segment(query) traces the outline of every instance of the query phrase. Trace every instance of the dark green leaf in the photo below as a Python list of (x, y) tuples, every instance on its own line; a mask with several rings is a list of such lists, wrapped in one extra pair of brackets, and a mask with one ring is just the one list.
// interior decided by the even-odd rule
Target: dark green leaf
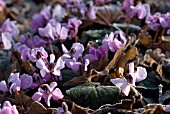
[(108, 30), (104, 29), (106, 30), (92, 30), (86, 31), (82, 33), (82, 39), (80, 39), (82, 43), (85, 43), (91, 40), (92, 41), (93, 41), (99, 44), (100, 46), (102, 44), (102, 40), (103, 40), (106, 34), (110, 34), (110, 32), (114, 31), (112, 30)]
[(68, 81), (69, 81), (75, 77), (78, 77), (80, 75), (78, 73), (72, 70), (67, 69), (63, 69), (65, 70), (62, 70), (62, 74), (61, 87), (62, 90), (66, 90), (70, 88), (71, 87), (66, 86), (68, 87), (64, 86), (63, 88), (63, 84)]
[(117, 100), (119, 96), (120, 90), (118, 87), (114, 86), (105, 86), (101, 85), (98, 83), (91, 83), (87, 84), (88, 83), (84, 84), (83, 84), (72, 88), (66, 91), (66, 92), (71, 98), (74, 102), (80, 105), (85, 107), (89, 107), (95, 109), (99, 107), (104, 104), (115, 103)]

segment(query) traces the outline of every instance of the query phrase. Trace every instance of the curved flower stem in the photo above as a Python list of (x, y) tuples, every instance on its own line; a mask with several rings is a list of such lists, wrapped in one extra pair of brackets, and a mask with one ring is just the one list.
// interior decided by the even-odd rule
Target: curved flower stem
[(163, 28), (161, 32), (160, 38), (161, 37), (162, 39), (163, 34), (164, 36), (165, 28)]
[(77, 35), (75, 38), (75, 42), (79, 42), (79, 39)]
[(52, 45), (52, 43), (49, 39), (48, 41), (50, 45), (50, 48), (51, 54), (54, 54), (54, 51)]
[(156, 33), (153, 40), (153, 43), (155, 43), (159, 32), (160, 30), (160, 28), (159, 28)]
[(127, 19), (127, 24), (126, 31), (126, 35), (128, 35), (129, 28), (130, 22), (130, 18), (128, 21)]
[(22, 102), (22, 100), (18, 91), (16, 90), (15, 92), (17, 97), (18, 97), (21, 107), (22, 112), (24, 113), (24, 108)]

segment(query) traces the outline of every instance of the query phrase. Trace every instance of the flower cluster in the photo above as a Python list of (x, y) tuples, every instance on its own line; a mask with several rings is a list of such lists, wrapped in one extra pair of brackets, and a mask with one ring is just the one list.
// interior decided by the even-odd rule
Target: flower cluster
[(151, 15), (147, 16), (146, 21), (146, 22), (151, 29), (155, 31), (159, 29), (160, 28), (168, 28), (169, 30), (168, 29), (167, 34), (170, 34), (170, 13), (169, 12), (165, 14), (162, 14), (158, 12), (153, 15)]

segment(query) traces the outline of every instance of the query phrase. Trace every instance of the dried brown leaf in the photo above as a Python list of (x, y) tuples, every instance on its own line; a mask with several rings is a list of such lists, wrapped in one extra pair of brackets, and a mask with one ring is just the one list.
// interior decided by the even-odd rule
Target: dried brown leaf
[(136, 102), (135, 99), (136, 98), (131, 98), (133, 99), (122, 99), (120, 103), (117, 103), (113, 106), (116, 108), (121, 109), (132, 110), (132, 107), (135, 102)]
[(103, 76), (103, 75), (107, 75), (109, 71), (107, 70), (99, 71), (101, 72), (94, 70), (96, 69), (93, 69), (89, 72), (91, 73), (87, 73), (85, 72), (82, 76), (78, 77), (75, 77), (71, 80), (67, 82), (64, 83), (65, 86), (71, 86), (83, 83), (90, 83), (92, 79), (93, 78)]
[(151, 42), (151, 35), (146, 31), (142, 30), (139, 34), (138, 37), (141, 43), (142, 44), (146, 47), (150, 47), (149, 46)]
[(165, 111), (163, 106), (159, 104), (149, 104), (143, 108), (146, 110), (147, 110), (147, 114), (168, 114), (170, 113)]
[(45, 108), (40, 102), (34, 101), (36, 102), (33, 102), (30, 108), (26, 113), (27, 114), (52, 114), (53, 110), (50, 108)]
[(138, 51), (136, 47), (133, 47), (125, 53), (126, 54), (122, 56), (119, 61), (116, 67), (119, 68), (120, 67), (124, 68), (126, 63), (130, 60), (134, 59), (138, 54)]
[(72, 112), (71, 110), (72, 114), (88, 114), (90, 109), (89, 108), (85, 108), (77, 105), (73, 102), (72, 107)]
[(113, 58), (110, 62), (106, 68), (106, 69), (110, 69), (108, 70), (113, 69), (114, 69), (116, 65), (118, 62), (118, 61), (122, 55), (123, 53), (123, 51), (125, 47), (125, 45), (122, 45), (116, 52)]
[(170, 51), (170, 42), (165, 41), (161, 41), (163, 42), (153, 44), (152, 46), (155, 47), (160, 48), (165, 51)]

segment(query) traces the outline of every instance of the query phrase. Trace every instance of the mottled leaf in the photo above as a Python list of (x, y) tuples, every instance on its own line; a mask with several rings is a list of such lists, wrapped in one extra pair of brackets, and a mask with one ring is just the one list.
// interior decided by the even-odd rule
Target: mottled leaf
[(113, 103), (115, 103), (117, 100), (119, 96), (120, 90), (120, 89), (114, 86), (103, 86), (98, 83), (85, 83), (87, 84), (83, 84), (70, 89), (65, 92), (71, 97), (71, 98), (74, 102), (82, 106), (89, 107), (95, 109), (104, 104)]

